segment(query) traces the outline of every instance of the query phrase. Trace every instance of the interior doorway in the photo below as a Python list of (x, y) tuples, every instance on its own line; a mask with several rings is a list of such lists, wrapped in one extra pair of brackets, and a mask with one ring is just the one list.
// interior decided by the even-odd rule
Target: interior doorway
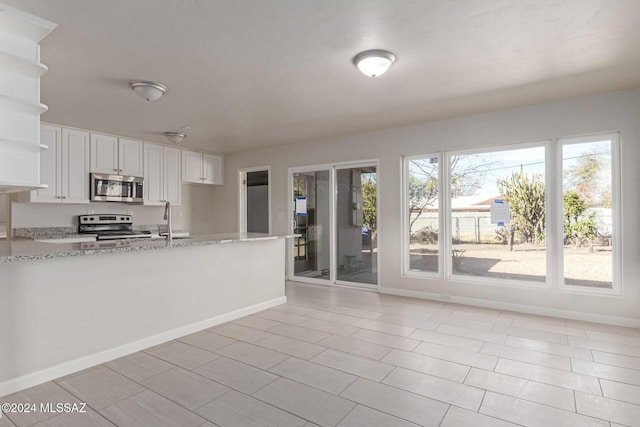
[(261, 166), (259, 167), (247, 168), (239, 170), (240, 202), (239, 215), (239, 231), (251, 233), (271, 233), (270, 206), (270, 166)]

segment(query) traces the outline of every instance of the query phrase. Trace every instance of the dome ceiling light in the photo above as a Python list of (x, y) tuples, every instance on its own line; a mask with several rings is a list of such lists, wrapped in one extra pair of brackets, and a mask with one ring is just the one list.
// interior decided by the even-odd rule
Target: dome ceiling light
[(167, 91), (167, 87), (164, 85), (150, 81), (131, 81), (129, 84), (134, 92), (139, 96), (144, 99), (148, 101), (153, 101), (158, 99), (162, 97)]
[(370, 77), (376, 77), (381, 75), (387, 71), (390, 66), (394, 63), (396, 59), (395, 55), (390, 52), (383, 50), (376, 49), (364, 51), (358, 54), (353, 58), (353, 62), (362, 73)]
[(165, 138), (169, 141), (174, 144), (181, 144), (186, 137), (187, 136), (185, 133), (179, 132), (164, 132), (163, 134)]

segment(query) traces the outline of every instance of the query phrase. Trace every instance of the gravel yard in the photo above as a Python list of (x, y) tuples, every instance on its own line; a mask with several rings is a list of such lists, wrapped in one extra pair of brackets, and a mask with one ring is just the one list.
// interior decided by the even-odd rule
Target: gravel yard
[[(546, 267), (546, 252), (544, 248), (534, 244), (522, 244), (514, 246), (514, 251), (509, 251), (508, 246), (500, 244), (454, 244), (453, 248), (456, 254), (454, 258), (454, 267), (457, 274), (503, 278), (541, 282), (545, 281)], [(565, 275), (568, 285), (611, 288), (612, 278), (612, 256), (611, 247), (595, 247), (592, 253), (588, 247), (575, 248), (571, 247), (564, 247), (564, 256)], [(411, 244), (411, 269), (434, 271), (437, 267), (437, 245), (431, 244)]]

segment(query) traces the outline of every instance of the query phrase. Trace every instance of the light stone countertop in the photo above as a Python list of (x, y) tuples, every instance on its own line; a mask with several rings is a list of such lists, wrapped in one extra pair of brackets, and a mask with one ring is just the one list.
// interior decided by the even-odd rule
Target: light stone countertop
[[(173, 239), (172, 243), (168, 244), (165, 239), (128, 239), (78, 243), (55, 243), (39, 242), (29, 239), (5, 240), (0, 242), (0, 262), (9, 262), (35, 260), (105, 254), (152, 250), (158, 250), (203, 245), (208, 245), (239, 242), (245, 242), (294, 237), (296, 235), (277, 235), (258, 233), (237, 233), (231, 233), (200, 235), (195, 235), (187, 238)], [(104, 245), (99, 248), (99, 244)]]

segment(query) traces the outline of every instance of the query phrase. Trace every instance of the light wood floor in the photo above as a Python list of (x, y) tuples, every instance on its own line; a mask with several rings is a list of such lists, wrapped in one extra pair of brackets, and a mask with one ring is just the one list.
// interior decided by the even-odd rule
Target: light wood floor
[(529, 315), (343, 289), (290, 283), (287, 287), (288, 304), (252, 315), (5, 397), (0, 402), (33, 403), (86, 403), (86, 413), (35, 412), (23, 414), (9, 413), (0, 418), (0, 426), (58, 426), (62, 427), (119, 426), (341, 426), (537, 426), (640, 426), (640, 331), (635, 329)]

